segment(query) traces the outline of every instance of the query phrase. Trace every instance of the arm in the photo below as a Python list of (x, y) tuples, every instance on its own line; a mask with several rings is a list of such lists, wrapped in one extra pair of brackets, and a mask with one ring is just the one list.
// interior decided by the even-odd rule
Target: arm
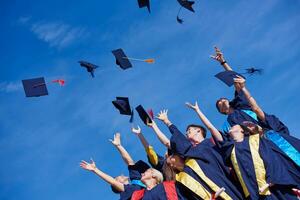
[[(232, 69), (226, 61), (223, 54), (220, 49), (216, 46), (214, 47), (215, 49), (215, 55), (211, 55), (210, 57), (219, 62), (226, 71), (232, 71)], [(242, 89), (239, 86), (239, 84), (234, 84), (235, 88), (236, 91), (240, 91)]]
[(145, 150), (148, 157), (149, 161), (150, 162), (152, 166), (157, 166), (159, 161), (159, 157), (155, 151), (152, 146), (151, 147), (146, 139), (143, 135), (141, 131), (141, 127), (140, 129), (139, 125), (137, 129), (133, 127), (132, 130), (133, 133), (137, 135), (143, 146)]
[(115, 180), (114, 178), (98, 169), (96, 166), (95, 162), (91, 159), (91, 163), (85, 162), (87, 161), (82, 160), (80, 164), (80, 167), (86, 170), (90, 171), (94, 173), (102, 179), (111, 185), (120, 192), (123, 192), (125, 189), (123, 184)]
[(238, 77), (234, 79), (237, 84), (239, 84), (242, 91), (245, 95), (245, 96), (251, 107), (252, 111), (256, 113), (257, 116), (260, 120), (265, 121), (265, 115), (263, 111), (256, 102), (254, 98), (252, 97), (250, 93), (245, 86), (245, 79), (239, 76), (240, 77)]
[(114, 140), (110, 140), (111, 142), (117, 149), (120, 153), (122, 157), (122, 158), (127, 165), (134, 165), (134, 162), (130, 155), (126, 150), (121, 144), (121, 137), (119, 133), (116, 133), (114, 136)]
[(223, 140), (223, 138), (221, 134), (215, 127), (207, 118), (202, 112), (199, 107), (197, 102), (196, 101), (195, 105), (189, 104), (191, 103), (186, 103), (187, 106), (195, 111), (202, 122), (211, 133), (214, 137), (217, 140), (222, 142)]
[(161, 131), (154, 120), (152, 120), (152, 123), (148, 123), (147, 125), (153, 129), (156, 135), (162, 144), (168, 148), (168, 149), (172, 148), (170, 146), (170, 141), (166, 135)]

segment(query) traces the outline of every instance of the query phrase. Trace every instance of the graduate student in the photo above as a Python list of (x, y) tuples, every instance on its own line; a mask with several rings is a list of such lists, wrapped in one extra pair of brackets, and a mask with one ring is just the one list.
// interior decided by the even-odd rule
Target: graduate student
[(281, 156), (277, 147), (273, 143), (257, 134), (258, 133), (250, 135), (246, 128), (242, 128), (239, 124), (234, 126), (230, 129), (229, 133), (231, 140), (224, 140), (222, 135), (211, 123), (202, 112), (196, 103), (195, 105), (189, 104), (187, 105), (195, 110), (200, 118), (210, 131), (217, 142), (221, 150), (226, 161), (231, 163), (238, 177), (238, 179), (243, 189), (246, 199), (252, 200), (275, 199), (285, 200), (286, 199), (297, 199), (296, 195), (293, 193), (293, 189), (299, 188), (300, 180), (300, 172), (290, 160)]
[(142, 189), (146, 187), (141, 181), (141, 174), (146, 171), (150, 167), (145, 163), (141, 160), (135, 163), (125, 148), (121, 145), (121, 135), (118, 133), (116, 133), (113, 140), (110, 140), (111, 142), (117, 149), (120, 153), (124, 161), (128, 167), (129, 177), (123, 176), (125, 175), (118, 176), (114, 178), (98, 169), (95, 162), (91, 159), (91, 164), (83, 160), (80, 164), (82, 168), (94, 173), (111, 185), (113, 192), (120, 194), (120, 200), (127, 200), (131, 199), (131, 197), (134, 191)]
[(177, 176), (176, 180), (189, 189), (189, 193), (191, 193), (199, 199), (210, 199), (215, 194), (220, 192), (224, 188), (224, 190), (217, 199), (243, 199), (243, 197), (234, 184), (230, 180), (229, 169), (225, 165), (221, 155), (217, 151), (215, 146), (211, 140), (206, 138), (206, 129), (200, 125), (192, 124), (187, 126), (186, 131), (186, 137), (178, 130), (176, 126), (172, 124), (168, 118), (167, 110), (163, 110), (159, 114), (157, 118), (161, 120), (164, 124), (168, 126), (170, 131), (172, 134), (170, 141), (171, 145), (171, 149), (174, 154), (167, 159), (167, 163), (179, 172)]

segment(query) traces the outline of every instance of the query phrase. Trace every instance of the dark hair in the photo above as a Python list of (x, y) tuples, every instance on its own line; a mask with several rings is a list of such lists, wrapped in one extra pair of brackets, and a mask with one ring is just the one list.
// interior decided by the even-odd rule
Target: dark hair
[(220, 101), (224, 100), (228, 100), (229, 101), (227, 98), (223, 97), (219, 98), (216, 102), (216, 107), (218, 111), (219, 112), (223, 114), (225, 114), (221, 112), (219, 106), (218, 105)]
[(162, 167), (162, 171), (164, 179), (164, 181), (175, 181), (176, 179), (176, 173), (174, 169), (168, 164), (166, 160), (165, 161)]
[(201, 132), (204, 138), (206, 138), (206, 132), (207, 132), (205, 128), (203, 126), (194, 124), (189, 124), (186, 129), (186, 131), (191, 127), (200, 128), (201, 130)]

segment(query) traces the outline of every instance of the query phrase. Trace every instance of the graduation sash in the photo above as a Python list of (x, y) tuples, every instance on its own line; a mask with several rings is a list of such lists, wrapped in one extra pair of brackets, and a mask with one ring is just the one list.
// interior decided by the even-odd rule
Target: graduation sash
[[(221, 189), (218, 185), (217, 185), (208, 177), (205, 174), (195, 159), (187, 159), (185, 163), (185, 165), (189, 167), (205, 182), (215, 193)], [(220, 197), (225, 200), (232, 200), (232, 199), (225, 191), (220, 194)]]
[(180, 173), (176, 175), (176, 180), (182, 184), (187, 188), (193, 192), (202, 199), (205, 200), (210, 200), (211, 196), (210, 192), (205, 189), (202, 185), (191, 176), (188, 174), (184, 172), (180, 172)]
[(278, 133), (272, 130), (270, 130), (265, 133), (266, 138), (267, 138), (273, 142), (277, 146), (291, 159), (299, 166), (300, 166), (300, 152), (298, 152), (296, 148), (293, 146), (285, 139)]
[(155, 151), (152, 146), (149, 146), (145, 149), (147, 154), (149, 158), (150, 163), (155, 166), (158, 164), (158, 157)]
[[(266, 180), (266, 172), (263, 160), (262, 159), (259, 154), (259, 146), (260, 138), (259, 134), (257, 134), (249, 136), (249, 144), (253, 163), (255, 172), (256, 179), (257, 185), (258, 183), (258, 188), (264, 188), (267, 183)], [(238, 165), (235, 149), (235, 147), (234, 147), (231, 154), (231, 161), (235, 170), (242, 187), (245, 195), (247, 197), (249, 196), (249, 192), (245, 183)], [(268, 187), (263, 191), (259, 191), (260, 196), (261, 195), (271, 195), (271, 193)]]

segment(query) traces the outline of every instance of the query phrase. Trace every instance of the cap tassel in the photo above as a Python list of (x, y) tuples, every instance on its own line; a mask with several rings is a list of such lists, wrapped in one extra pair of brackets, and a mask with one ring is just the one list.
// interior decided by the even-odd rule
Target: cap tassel
[(65, 80), (61, 79), (56, 79), (58, 80), (53, 80), (52, 83), (57, 83), (61, 86), (64, 86), (65, 84)]
[(139, 61), (145, 62), (151, 64), (155, 62), (155, 60), (151, 58), (149, 59), (142, 59), (132, 58), (126, 57), (122, 57), (122, 58), (130, 60)]

